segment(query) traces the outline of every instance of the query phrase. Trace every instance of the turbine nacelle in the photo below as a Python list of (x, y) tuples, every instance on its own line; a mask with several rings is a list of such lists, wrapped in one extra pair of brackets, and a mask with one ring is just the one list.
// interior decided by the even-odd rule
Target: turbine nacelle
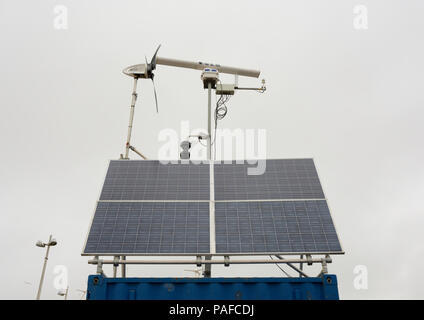
[(125, 74), (132, 77), (137, 78), (149, 78), (149, 74), (146, 67), (146, 64), (138, 64), (136, 65), (130, 66), (124, 69), (123, 72)]
[(155, 53), (152, 58), (150, 63), (147, 62), (147, 58), (145, 56), (145, 64), (141, 64), (133, 65), (128, 67), (123, 70), (123, 73), (129, 76), (136, 78), (146, 78), (153, 79), (154, 77), (153, 70), (157, 69), (156, 68), (156, 59), (157, 53), (161, 45), (159, 45), (155, 52)]

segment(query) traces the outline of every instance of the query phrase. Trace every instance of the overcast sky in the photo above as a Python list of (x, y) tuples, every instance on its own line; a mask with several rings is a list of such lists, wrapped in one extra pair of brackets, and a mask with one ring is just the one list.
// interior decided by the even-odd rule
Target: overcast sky
[[(260, 69), (267, 82), (267, 92), (262, 95), (252, 92), (238, 92), (228, 104), (228, 115), (219, 125), (226, 128), (266, 129), (267, 137), (266, 149), (268, 158), (314, 157), (346, 255), (335, 257), (328, 270), (338, 276), (340, 296), (345, 299), (423, 299), (421, 274), (424, 257), (423, 225), (424, 163), (423, 137), (424, 47), (424, 1), (336, 1), (86, 1), (0, 1), (0, 108), (0, 134), (1, 156), (0, 174), (1, 254), (0, 299), (34, 299), (42, 267), (44, 251), (34, 245), (38, 239), (46, 241), (52, 232), (59, 244), (51, 250), (42, 298), (61, 299), (53, 285), (55, 265), (65, 265), (69, 271), (70, 299), (80, 299), (79, 289), (86, 289), (87, 275), (95, 273), (95, 267), (87, 264), (88, 258), (80, 255), (109, 159), (117, 159), (124, 149), (128, 119), (132, 80), (121, 73), (123, 68), (150, 58), (158, 44), (162, 44), (160, 56), (214, 62), (226, 65)], [(206, 127), (206, 93), (203, 89), (198, 71), (157, 66), (156, 79), (160, 113), (156, 115), (151, 82), (140, 80), (132, 143), (150, 158), (155, 159), (161, 146), (158, 136), (162, 129), (180, 130), (181, 121), (188, 120), (191, 128)], [(281, 271), (274, 265), (214, 267), (215, 276), (282, 276)], [(185, 270), (193, 267), (146, 266), (139, 268), (129, 267), (128, 276), (192, 276)], [(368, 290), (356, 290), (353, 285), (354, 267), (362, 264), (368, 269)], [(361, 4), (368, 9), (368, 29), (354, 29), (354, 7)], [(67, 29), (54, 29), (56, 5), (67, 7)], [(239, 84), (249, 86), (260, 85), (259, 80), (239, 77)]]

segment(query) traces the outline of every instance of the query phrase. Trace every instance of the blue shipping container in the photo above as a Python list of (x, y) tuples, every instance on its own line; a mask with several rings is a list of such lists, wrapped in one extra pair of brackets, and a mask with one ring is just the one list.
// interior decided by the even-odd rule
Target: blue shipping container
[(88, 279), (87, 300), (335, 300), (339, 299), (337, 283), (336, 275), (326, 275), (322, 277), (300, 278), (108, 278), (101, 275), (90, 275)]

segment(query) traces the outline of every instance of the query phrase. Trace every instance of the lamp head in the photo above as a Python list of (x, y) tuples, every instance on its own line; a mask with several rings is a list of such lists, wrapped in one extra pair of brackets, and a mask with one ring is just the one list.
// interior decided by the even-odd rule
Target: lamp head
[(65, 296), (66, 292), (64, 289), (60, 289), (62, 290), (59, 290), (57, 294), (60, 296)]
[(40, 240), (36, 242), (36, 246), (41, 247), (45, 247), (45, 244), (41, 241)]

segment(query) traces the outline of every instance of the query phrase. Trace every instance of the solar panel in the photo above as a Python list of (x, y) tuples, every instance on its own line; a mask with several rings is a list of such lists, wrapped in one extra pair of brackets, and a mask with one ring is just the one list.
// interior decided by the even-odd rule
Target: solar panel
[(312, 159), (273, 159), (266, 161), (265, 172), (261, 175), (248, 175), (248, 168), (253, 166), (247, 163), (216, 163), (214, 167), (215, 219), (215, 241), (217, 254), (268, 254), (272, 253), (287, 254), (320, 253), (343, 253), (340, 245), (314, 163)]
[(234, 163), (217, 163), (214, 167), (215, 195), (215, 200), (253, 200), (276, 199), (322, 199), (324, 196), (315, 166), (312, 159), (274, 159), (270, 160), (266, 160), (266, 169), (263, 175), (248, 175), (247, 168), (253, 166), (246, 163), (242, 164)]
[[(275, 159), (266, 161), (266, 169), (263, 175), (248, 175), (249, 164), (228, 163), (215, 163), (212, 169), (209, 163), (196, 164), (192, 162), (173, 164), (162, 164), (158, 161), (148, 160), (111, 160), (82, 255), (150, 255), (271, 254), (338, 253), (343, 253), (341, 248), (318, 176), (312, 159)], [(213, 168), (214, 193), (210, 193), (210, 172)], [(216, 230), (211, 235), (210, 230)]]
[(330, 214), (328, 207), (325, 200), (318, 200), (314, 201), (267, 201), (215, 202), (216, 253), (225, 254), (231, 254), (254, 253), (263, 254), (278, 253), (282, 254), (287, 253), (291, 254), (298, 253), (341, 253), (342, 251)]
[(210, 252), (209, 219), (209, 202), (98, 202), (95, 214), (86, 243), (84, 254), (126, 255), (141, 254), (153, 255), (158, 254), (188, 254), (193, 255)]
[(174, 164), (164, 164), (155, 160), (111, 160), (101, 194), (100, 200), (209, 200), (210, 195), (209, 164), (196, 164), (191, 162)]

